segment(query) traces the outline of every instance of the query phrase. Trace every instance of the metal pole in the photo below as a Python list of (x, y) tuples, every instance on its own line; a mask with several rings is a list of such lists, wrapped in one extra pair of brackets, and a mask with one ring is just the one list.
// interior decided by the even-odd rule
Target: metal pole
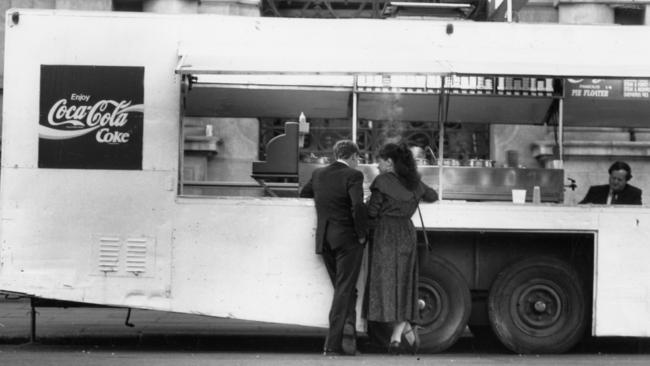
[(30, 299), (30, 308), (31, 306), (30, 317), (31, 321), (30, 328), (30, 343), (35, 343), (36, 341), (36, 314), (34, 298), (32, 296)]
[(507, 9), (506, 14), (507, 18), (507, 22), (510, 23), (512, 22), (512, 0), (507, 0)]
[(185, 105), (184, 100), (185, 98), (191, 83), (191, 75), (182, 75), (180, 76), (179, 115), (179, 121), (178, 162), (179, 170), (177, 176), (178, 181), (177, 186), (177, 191), (180, 196), (184, 196), (184, 184), (185, 180), (184, 171), (184, 144), (185, 132), (184, 127)]
[(446, 93), (444, 85), (445, 81), (445, 76), (442, 76), (442, 86), (439, 97), (438, 115), (439, 129), (438, 154), (438, 187), (439, 199), (443, 201), (443, 179), (442, 181), (443, 173), (444, 143), (444, 123), (446, 112)]
[(559, 98), (558, 109), (558, 134), (559, 154), (559, 158), (563, 168), (563, 131), (563, 98)]
[(358, 98), (357, 89), (357, 85), (358, 77), (356, 74), (354, 77), (354, 85), (352, 93), (352, 141), (356, 143), (357, 141), (357, 127), (358, 123), (357, 112), (358, 114), (357, 108)]

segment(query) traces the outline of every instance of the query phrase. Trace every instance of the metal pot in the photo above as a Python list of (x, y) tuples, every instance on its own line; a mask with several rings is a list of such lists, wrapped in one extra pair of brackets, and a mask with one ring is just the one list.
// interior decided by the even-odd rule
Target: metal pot
[(460, 161), (457, 159), (446, 158), (442, 160), (442, 165), (447, 166), (460, 166)]
[(483, 160), (482, 161), (483, 167), (494, 167), (495, 162), (493, 160), (485, 159)]
[(415, 159), (417, 165), (430, 165), (428, 160), (423, 158), (417, 158), (419, 159)]
[(494, 166), (494, 162), (492, 160), (486, 159), (470, 159), (468, 163), (469, 166), (474, 167), (492, 167)]

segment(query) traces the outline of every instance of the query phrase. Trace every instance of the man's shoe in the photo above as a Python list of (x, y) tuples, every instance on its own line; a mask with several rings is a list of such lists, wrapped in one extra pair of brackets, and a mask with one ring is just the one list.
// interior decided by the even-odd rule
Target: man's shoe
[[(419, 335), (418, 329), (418, 325), (412, 325), (410, 330), (402, 334), (402, 342), (404, 345), (406, 350), (412, 354), (412, 355), (416, 355), (418, 353), (421, 342)], [(409, 332), (413, 334), (413, 341), (409, 342), (406, 336)]]
[(349, 355), (355, 355), (357, 350), (356, 339), (356, 332), (353, 326), (349, 324), (345, 324), (344, 328), (342, 340), (342, 350), (344, 354)]
[(347, 355), (355, 355), (357, 347), (356, 346), (356, 337), (353, 335), (348, 335), (344, 334), (343, 336), (342, 343), (342, 352)]
[(341, 352), (336, 351), (329, 349), (327, 349), (323, 351), (323, 356), (338, 356), (342, 355)]
[(396, 341), (391, 341), (388, 347), (388, 353), (392, 355), (399, 355), (401, 352), (401, 346), (400, 342)]

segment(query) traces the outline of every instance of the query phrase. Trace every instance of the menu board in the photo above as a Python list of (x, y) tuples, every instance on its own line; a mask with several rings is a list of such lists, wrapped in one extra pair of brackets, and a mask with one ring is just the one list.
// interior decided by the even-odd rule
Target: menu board
[(621, 100), (650, 100), (650, 79), (566, 79), (565, 88), (566, 89), (565, 96), (568, 98), (585, 98), (598, 99)]

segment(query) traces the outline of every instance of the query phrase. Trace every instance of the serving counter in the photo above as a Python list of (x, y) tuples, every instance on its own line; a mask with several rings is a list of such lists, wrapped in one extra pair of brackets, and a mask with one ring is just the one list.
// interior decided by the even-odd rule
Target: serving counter
[[(532, 201), (533, 187), (540, 186), (541, 202), (563, 202), (564, 196), (564, 171), (560, 169), (536, 169), (452, 166), (418, 166), (418, 168), (424, 182), (438, 191), (442, 191), (442, 198), (449, 200), (486, 201), (512, 201), (512, 189), (526, 189), (526, 201)], [(324, 164), (299, 163), (299, 183), (301, 188), (309, 180), (314, 169), (325, 166)], [(364, 188), (367, 189), (372, 181), (379, 173), (376, 164), (360, 164), (358, 168), (365, 175)], [(442, 183), (442, 190), (439, 188)]]

